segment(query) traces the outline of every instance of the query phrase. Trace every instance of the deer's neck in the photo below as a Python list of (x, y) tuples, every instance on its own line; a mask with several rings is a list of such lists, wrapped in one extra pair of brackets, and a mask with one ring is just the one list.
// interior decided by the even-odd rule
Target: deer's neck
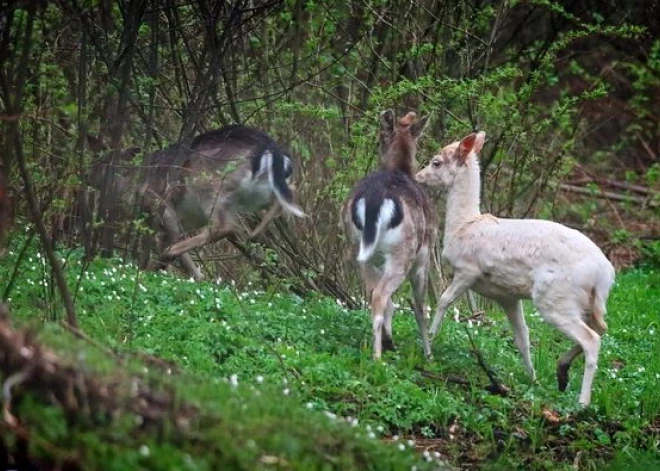
[(408, 142), (394, 141), (385, 157), (385, 169), (389, 171), (400, 171), (405, 173), (410, 176), (414, 177), (416, 170), (416, 151), (414, 147), (414, 142), (411, 146)]
[(455, 182), (448, 190), (446, 209), (445, 234), (445, 247), (448, 242), (464, 224), (472, 220), (480, 215), (480, 172), (478, 162), (474, 159), (467, 163), (468, 167), (466, 172), (456, 176)]

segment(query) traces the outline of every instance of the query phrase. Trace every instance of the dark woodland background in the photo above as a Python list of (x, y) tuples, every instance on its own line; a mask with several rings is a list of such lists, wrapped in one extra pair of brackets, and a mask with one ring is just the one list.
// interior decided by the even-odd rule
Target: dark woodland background
[(411, 2), (303, 0), (0, 1), (0, 153), (13, 203), (11, 236), (38, 236), (57, 276), (57, 261), (52, 248), (71, 250), (84, 246), (88, 255), (115, 253), (131, 259), (145, 228), (136, 210), (132, 217), (100, 218), (87, 195), (87, 171), (97, 158), (119, 150), (136, 146), (135, 165), (147, 154), (202, 132), (235, 122), (263, 129), (291, 150), (300, 165), (296, 180), (301, 205), (311, 217), (304, 220), (278, 219), (258, 245), (239, 237), (202, 251), (205, 268), (213, 277), (288, 287), (298, 292), (319, 291), (352, 304), (358, 286), (350, 252), (337, 225), (339, 207), (354, 182), (376, 167), (378, 113), (387, 108), (431, 115), (431, 124), (421, 142), (419, 161), (423, 165), (437, 148), (479, 128), (489, 137), (481, 159), (484, 179), (483, 209), (501, 216), (550, 218), (580, 229), (594, 238), (618, 267), (660, 262), (660, 5), (658, 1), (617, 2), (613, 0), (533, 1), (425, 0)]

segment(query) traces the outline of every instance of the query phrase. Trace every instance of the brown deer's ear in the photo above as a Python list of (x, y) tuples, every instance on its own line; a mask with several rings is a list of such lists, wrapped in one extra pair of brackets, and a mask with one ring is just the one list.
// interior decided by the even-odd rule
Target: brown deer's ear
[(414, 123), (411, 127), (411, 133), (412, 137), (416, 139), (420, 137), (428, 123), (429, 117), (429, 115), (428, 115), (421, 118)]
[(380, 122), (381, 132), (388, 134), (393, 134), (394, 130), (395, 122), (395, 118), (394, 113), (392, 109), (388, 109), (380, 113)]
[(455, 154), (457, 159), (461, 165), (465, 164), (469, 155), (473, 150), (477, 141), (477, 134), (472, 133), (467, 136), (463, 138), (460, 142)]
[(103, 142), (101, 138), (87, 134), (86, 133), (86, 138), (87, 144), (89, 148), (93, 153), (98, 154), (102, 153), (108, 149), (104, 142)]

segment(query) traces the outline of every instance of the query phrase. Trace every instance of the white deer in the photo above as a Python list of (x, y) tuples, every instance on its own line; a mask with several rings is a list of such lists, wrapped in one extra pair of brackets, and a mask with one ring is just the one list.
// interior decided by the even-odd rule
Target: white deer
[(394, 309), (391, 297), (408, 276), (413, 287), (413, 306), (423, 344), (423, 352), (428, 358), (431, 354), (424, 310), (424, 301), (428, 282), (429, 258), (437, 232), (433, 204), (421, 186), (415, 181), (417, 142), (427, 122), (427, 117), (417, 120), (415, 113), (410, 112), (395, 123), (394, 112), (387, 110), (381, 114), (380, 145), (381, 166), (385, 169), (370, 174), (359, 182), (342, 210), (342, 217), (347, 232), (359, 247), (358, 260), (367, 295), (371, 303), (373, 335), (373, 358), (380, 359), (383, 349), (394, 350), (392, 338), (392, 320)]
[(477, 156), (484, 144), (485, 133), (479, 131), (443, 148), (415, 178), (428, 187), (447, 190), (446, 217), (442, 256), (454, 269), (453, 280), (440, 298), (430, 332), (432, 338), (440, 327), (447, 308), (469, 288), (494, 300), (502, 306), (511, 324), (515, 341), (528, 374), (533, 382), (536, 377), (530, 355), (529, 332), (523, 316), (521, 299), (531, 298), (543, 319), (575, 342), (573, 348), (560, 358), (557, 367), (557, 378), (560, 391), (566, 390), (571, 362), (583, 351), (585, 356), (585, 366), (579, 401), (584, 407), (590, 403), (592, 384), (596, 370), (601, 336), (607, 329), (604, 317), (608, 295), (615, 278), (614, 268), (599, 248), (583, 234), (558, 223), (542, 220), (503, 219), (480, 213), (480, 170)]

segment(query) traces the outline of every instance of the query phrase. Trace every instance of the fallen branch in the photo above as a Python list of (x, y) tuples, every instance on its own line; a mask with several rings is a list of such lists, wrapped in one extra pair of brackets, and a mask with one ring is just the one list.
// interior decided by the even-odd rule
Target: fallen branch
[[(510, 393), (510, 389), (501, 382), (494, 371), (487, 364), (481, 352), (477, 347), (467, 325), (463, 324), (466, 333), (471, 344), (471, 351), (475, 356), (478, 364), (484, 371), (488, 377), (491, 383), (486, 389), (493, 394), (502, 396), (506, 396)], [(473, 292), (470, 289), (467, 294), (468, 303), (472, 313), (472, 317), (481, 313), (479, 312)]]
[(450, 374), (445, 376), (433, 373), (429, 371), (419, 368), (416, 369), (420, 374), (425, 377), (431, 379), (448, 383), (452, 383), (461, 385), (469, 387), (470, 383), (467, 379), (457, 375)]
[(484, 371), (488, 377), (491, 383), (486, 389), (493, 394), (502, 396), (506, 396), (510, 393), (510, 389), (501, 382), (492, 368), (489, 367), (485, 361), (481, 352), (477, 347), (470, 332), (468, 327), (464, 324), (464, 328), (471, 344), (471, 351), (475, 356), (478, 364)]
[(652, 197), (658, 193), (646, 187), (625, 182), (602, 178), (586, 176), (584, 177), (566, 182), (567, 185), (574, 186), (580, 186), (591, 183), (596, 183), (600, 185), (607, 186), (646, 195)]
[(559, 189), (568, 192), (587, 195), (599, 198), (617, 201), (632, 202), (652, 208), (660, 207), (660, 201), (655, 201), (648, 197), (644, 197), (632, 195), (628, 195), (596, 189), (586, 188), (578, 186), (566, 184), (560, 184)]

